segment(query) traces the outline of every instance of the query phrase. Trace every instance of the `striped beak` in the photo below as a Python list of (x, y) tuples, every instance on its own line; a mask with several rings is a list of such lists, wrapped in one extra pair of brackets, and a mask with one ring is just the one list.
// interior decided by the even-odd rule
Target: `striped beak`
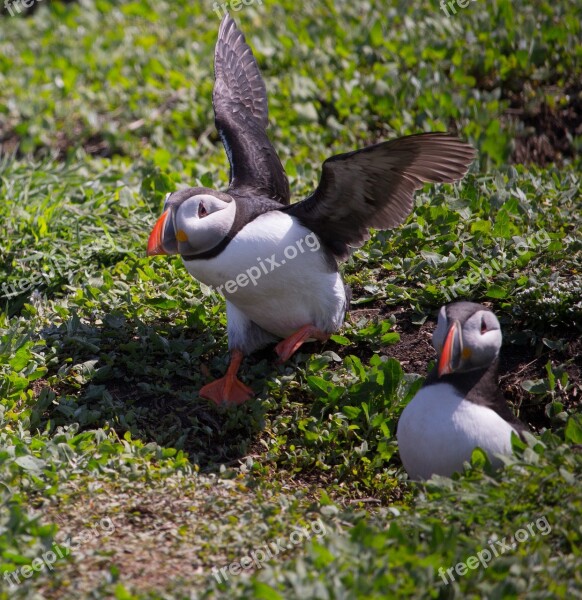
[(176, 245), (174, 230), (171, 215), (171, 210), (167, 209), (158, 219), (149, 237), (147, 247), (147, 256), (174, 254)]
[(438, 377), (455, 372), (459, 367), (461, 363), (463, 355), (463, 350), (462, 329), (458, 320), (454, 320), (448, 329), (438, 364)]

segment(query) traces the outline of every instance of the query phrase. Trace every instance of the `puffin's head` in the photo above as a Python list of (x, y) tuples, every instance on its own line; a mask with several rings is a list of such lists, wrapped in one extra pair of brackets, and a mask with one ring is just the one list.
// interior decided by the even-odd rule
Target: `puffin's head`
[(485, 307), (479, 304), (461, 301), (443, 306), (440, 311), (437, 326), (433, 334), (432, 342), (439, 356), (438, 365), (438, 377), (455, 372), (465, 372), (488, 367), (497, 357), (501, 348), (502, 336), (499, 322), (493, 313)]
[(167, 195), (162, 215), (156, 223), (149, 237), (147, 249), (147, 256), (163, 254), (180, 254), (184, 256), (199, 254), (212, 249), (224, 239), (230, 230), (234, 221), (236, 206), (231, 197), (227, 194), (206, 188), (198, 187), (178, 191)]

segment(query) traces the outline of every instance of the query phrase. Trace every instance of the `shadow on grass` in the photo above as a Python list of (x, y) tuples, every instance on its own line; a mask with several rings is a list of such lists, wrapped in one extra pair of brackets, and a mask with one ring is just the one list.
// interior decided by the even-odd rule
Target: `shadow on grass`
[(183, 449), (203, 471), (213, 471), (244, 456), (264, 428), (266, 407), (261, 397), (265, 379), (270, 375), (266, 359), (259, 354), (244, 361), (241, 371), (242, 378), (258, 395), (241, 407), (221, 408), (199, 397), (198, 391), (205, 383), (224, 374), (228, 363), (228, 351), (225, 344), (214, 339), (211, 331), (172, 325), (169, 321), (143, 322), (136, 318), (130, 319), (121, 314), (111, 313), (96, 317), (91, 325), (73, 316), (62, 325), (43, 332), (51, 362), (56, 368), (38, 387), (38, 400), (33, 409), (32, 424), (43, 429), (50, 419), (51, 427), (76, 423), (86, 429), (109, 425), (122, 435), (127, 431), (144, 442)]

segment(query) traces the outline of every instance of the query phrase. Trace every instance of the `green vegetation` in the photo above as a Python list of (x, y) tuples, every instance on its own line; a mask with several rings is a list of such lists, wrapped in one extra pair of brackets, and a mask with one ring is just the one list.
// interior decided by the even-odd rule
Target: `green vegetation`
[[(239, 409), (219, 410), (197, 396), (201, 386), (225, 371), (227, 360), (224, 299), (189, 277), (178, 258), (145, 258), (145, 245), (166, 193), (186, 184), (225, 187), (227, 162), (213, 125), (211, 104), (213, 52), (219, 21), (211, 2), (87, 2), (38, 2), (27, 15), (0, 15), (0, 218), (4, 226), (0, 244), (0, 598), (260, 598), (574, 598), (582, 595), (582, 454), (581, 381), (582, 281), (580, 121), (582, 112), (581, 24), (575, 2), (471, 2), (448, 19), (435, 2), (257, 1), (233, 14), (256, 53), (270, 95), (270, 135), (286, 167), (295, 199), (305, 197), (317, 182), (321, 162), (328, 156), (396, 136), (428, 130), (453, 130), (476, 146), (480, 158), (458, 186), (428, 186), (417, 195), (414, 214), (397, 231), (377, 233), (345, 266), (345, 276), (355, 293), (347, 325), (325, 345), (306, 345), (287, 365), (275, 365), (272, 348), (246, 359), (240, 376), (257, 397)], [(491, 304), (503, 326), (502, 386), (514, 409), (536, 434), (517, 446), (504, 471), (492, 474), (479, 450), (464, 474), (423, 485), (409, 483), (399, 461), (394, 433), (400, 412), (420, 386), (434, 355), (428, 344), (439, 306), (455, 296)], [(533, 534), (513, 549), (446, 585), (438, 574), (545, 516), (552, 531)], [(289, 547), (260, 567), (220, 582), (213, 572), (278, 539)], [(293, 532), (320, 519), (326, 534), (289, 545)], [(25, 577), (25, 569), (51, 551), (55, 563)]]

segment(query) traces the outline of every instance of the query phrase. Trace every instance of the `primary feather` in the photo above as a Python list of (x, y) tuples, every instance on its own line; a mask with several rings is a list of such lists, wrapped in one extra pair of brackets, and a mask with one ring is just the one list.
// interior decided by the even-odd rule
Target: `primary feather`
[(216, 126), (227, 153), (230, 165), (230, 189), (243, 193), (255, 193), (266, 196), (283, 204), (288, 204), (290, 199), (289, 184), (282, 165), (266, 133), (268, 122), (268, 109), (266, 89), (253, 54), (244, 37), (230, 16), (226, 15), (221, 24), (215, 51), (215, 83), (213, 93), (213, 102)]
[(324, 162), (318, 188), (306, 199), (286, 209), (322, 238), (339, 258), (345, 258), (348, 252), (348, 246), (360, 246), (370, 237), (369, 228), (390, 229), (402, 223), (411, 212), (413, 205), (413, 193), (427, 183), (455, 182), (464, 176), (475, 156), (473, 147), (457, 138), (444, 133), (424, 133), (400, 138), (355, 151), (331, 157)]

